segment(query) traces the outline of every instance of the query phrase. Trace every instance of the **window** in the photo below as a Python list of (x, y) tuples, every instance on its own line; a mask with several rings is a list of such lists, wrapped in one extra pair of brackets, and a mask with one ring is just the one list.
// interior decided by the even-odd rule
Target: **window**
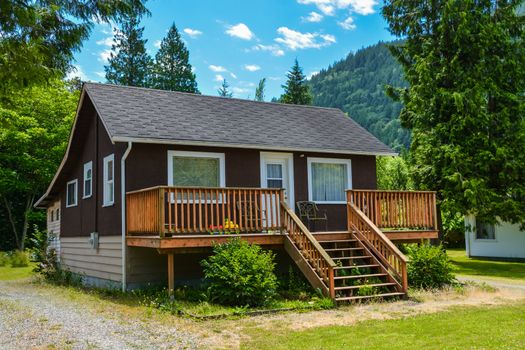
[(175, 186), (213, 187), (225, 187), (225, 160), (223, 153), (196, 152), (174, 151), (168, 151), (168, 185)]
[(266, 171), (267, 187), (270, 188), (279, 188), (277, 189), (283, 188), (283, 165), (281, 164), (271, 163), (267, 163), (266, 166)]
[(308, 174), (309, 196), (309, 200), (320, 203), (331, 204), (341, 204), (346, 203), (345, 190), (352, 187), (351, 176), (351, 164), (350, 160), (342, 159), (314, 158), (308, 158)]
[(103, 178), (104, 182), (103, 195), (103, 206), (110, 206), (114, 204), (114, 155), (113, 154), (106, 156), (103, 160)]
[(84, 176), (83, 181), (84, 179), (83, 194), (83, 199), (88, 198), (92, 196), (92, 161), (91, 161), (84, 164)]
[(60, 220), (60, 210), (58, 207), (55, 212), (56, 216), (56, 220)]
[(54, 212), (52, 209), (50, 212), (50, 220), (49, 218), (50, 222), (53, 222), (54, 218)]
[(77, 191), (78, 183), (77, 179), (70, 181), (67, 183), (66, 192), (66, 207), (72, 207), (77, 205)]
[(495, 240), (495, 225), (482, 222), (481, 222), (476, 219), (476, 239), (489, 240)]

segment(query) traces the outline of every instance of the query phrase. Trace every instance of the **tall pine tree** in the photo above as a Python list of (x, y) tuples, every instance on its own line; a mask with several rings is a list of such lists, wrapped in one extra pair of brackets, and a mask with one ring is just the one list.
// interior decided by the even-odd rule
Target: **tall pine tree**
[(224, 78), (220, 88), (217, 91), (218, 95), (222, 97), (232, 98), (233, 94), (229, 89), (229, 85), (226, 80)]
[(155, 61), (154, 74), (152, 84), (157, 89), (198, 93), (197, 84), (189, 59), (189, 53), (182, 40), (175, 24), (172, 24), (167, 35), (160, 44), (160, 48), (155, 57)]
[(120, 85), (144, 87), (150, 86), (151, 74), (153, 63), (151, 58), (146, 51), (145, 46), (147, 39), (142, 39), (144, 27), (139, 27), (140, 17), (136, 16), (132, 16), (123, 21), (121, 30), (115, 30), (115, 42), (112, 46), (112, 52), (108, 61), (108, 65), (104, 67), (106, 74), (106, 78), (109, 83)]
[(281, 85), (284, 91), (280, 98), (280, 102), (290, 104), (308, 105), (312, 103), (312, 96), (310, 92), (309, 86), (307, 85), (306, 78), (301, 67), (300, 67), (297, 59), (295, 59), (295, 63), (287, 75), (288, 80), (285, 85)]
[(260, 102), (264, 101), (265, 97), (265, 92), (266, 78), (264, 78), (260, 80), (257, 87), (256, 86), (255, 95), (255, 101), (260, 101)]
[(411, 159), (416, 187), (437, 190), (445, 210), (450, 212), (469, 213), (486, 222), (508, 221), (525, 225), (525, 102), (523, 93), (525, 89), (525, 18), (518, 13), (522, 0), (452, 0), (432, 2), (415, 2), (411, 0), (386, 0), (383, 13), (393, 34), (405, 38), (403, 42), (392, 47), (392, 51), (404, 69), (409, 88), (390, 89), (390, 93), (405, 104), (400, 116), (403, 125), (412, 130)]

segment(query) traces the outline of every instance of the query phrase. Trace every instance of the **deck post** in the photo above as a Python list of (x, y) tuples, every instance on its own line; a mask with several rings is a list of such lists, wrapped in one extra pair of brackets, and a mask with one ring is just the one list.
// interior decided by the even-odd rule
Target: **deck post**
[(174, 254), (170, 252), (167, 256), (168, 266), (168, 292), (171, 300), (172, 298), (173, 300), (174, 292)]

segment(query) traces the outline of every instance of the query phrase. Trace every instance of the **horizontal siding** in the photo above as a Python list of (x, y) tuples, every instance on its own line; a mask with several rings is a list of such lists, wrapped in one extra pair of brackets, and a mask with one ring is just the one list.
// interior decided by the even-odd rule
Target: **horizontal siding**
[(121, 236), (101, 236), (99, 239), (99, 249), (90, 249), (88, 237), (61, 237), (61, 260), (62, 266), (76, 273), (83, 275), (115, 281), (121, 281), (122, 275)]

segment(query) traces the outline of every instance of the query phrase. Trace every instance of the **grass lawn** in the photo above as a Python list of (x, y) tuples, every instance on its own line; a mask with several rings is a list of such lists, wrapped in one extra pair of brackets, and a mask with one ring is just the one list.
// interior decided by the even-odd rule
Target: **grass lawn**
[(464, 249), (448, 249), (447, 252), (452, 262), (456, 268), (456, 274), (461, 275), (508, 279), (525, 281), (525, 263), (521, 262), (494, 261), (468, 258)]
[(263, 329), (256, 327), (247, 330), (251, 340), (242, 344), (241, 349), (402, 349), (525, 349), (525, 303), (522, 302), (516, 305), (491, 307), (456, 307), (449, 311), (391, 320), (377, 321), (378, 320), (360, 322), (353, 326), (335, 326), (310, 329), (299, 331), (291, 331), (283, 327), (276, 327), (272, 329)]
[(26, 278), (30, 277), (33, 273), (32, 271), (35, 265), (31, 264), (27, 267), (18, 267), (14, 268), (9, 266), (6, 266), (0, 267), (0, 280), (14, 280)]

